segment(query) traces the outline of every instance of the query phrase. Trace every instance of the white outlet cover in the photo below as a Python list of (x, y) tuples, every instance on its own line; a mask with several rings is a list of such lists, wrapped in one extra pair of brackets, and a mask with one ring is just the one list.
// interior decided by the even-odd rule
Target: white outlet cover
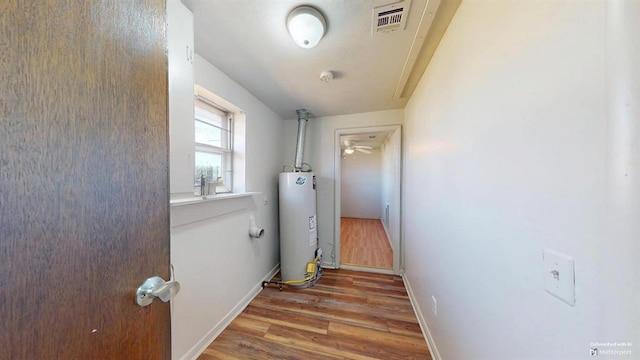
[(574, 262), (573, 258), (567, 255), (563, 254), (551, 249), (545, 248), (543, 252), (544, 282), (545, 290), (554, 296), (570, 305), (575, 307), (575, 277)]

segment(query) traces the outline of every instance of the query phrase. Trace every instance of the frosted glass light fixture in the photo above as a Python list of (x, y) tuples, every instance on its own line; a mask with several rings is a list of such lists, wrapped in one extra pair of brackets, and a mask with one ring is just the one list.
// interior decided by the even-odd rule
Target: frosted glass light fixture
[(354, 149), (350, 147), (349, 147), (344, 150), (345, 154), (346, 154), (350, 155), (354, 153)]
[(292, 10), (287, 19), (287, 28), (295, 43), (301, 47), (306, 48), (312, 48), (316, 46), (324, 35), (326, 30), (326, 22), (324, 16), (315, 8), (308, 6), (300, 6)]

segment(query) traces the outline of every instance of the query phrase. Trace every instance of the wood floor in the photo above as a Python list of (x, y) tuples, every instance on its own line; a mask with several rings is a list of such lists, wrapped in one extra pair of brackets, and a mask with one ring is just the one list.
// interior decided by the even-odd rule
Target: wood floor
[(198, 359), (202, 360), (219, 359), (302, 359), (306, 360), (349, 359), (431, 359), (427, 346), (418, 324), (401, 278), (396, 276), (343, 270), (327, 270), (321, 279), (312, 287), (305, 289), (286, 288), (283, 292), (274, 287), (266, 287), (250, 304), (217, 338)]
[(382, 269), (391, 270), (393, 267), (393, 253), (380, 219), (341, 218), (340, 260), (341, 264)]

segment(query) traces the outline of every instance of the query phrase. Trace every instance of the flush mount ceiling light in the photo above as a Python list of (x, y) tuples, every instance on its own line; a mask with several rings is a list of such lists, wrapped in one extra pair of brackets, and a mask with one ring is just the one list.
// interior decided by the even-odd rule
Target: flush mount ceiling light
[(312, 48), (316, 46), (324, 35), (326, 28), (326, 22), (324, 16), (315, 8), (308, 6), (300, 6), (292, 10), (287, 19), (287, 28), (295, 43), (301, 47), (306, 48)]

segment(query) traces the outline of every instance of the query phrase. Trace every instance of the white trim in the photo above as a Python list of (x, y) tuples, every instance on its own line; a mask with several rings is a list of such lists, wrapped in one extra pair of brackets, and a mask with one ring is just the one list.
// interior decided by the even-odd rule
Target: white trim
[(442, 360), (437, 349), (435, 342), (427, 325), (426, 321), (418, 304), (416, 300), (411, 286), (408, 277), (403, 273), (402, 278), (415, 314), (428, 346), (431, 356), (433, 360)]
[[(400, 158), (396, 159), (400, 165), (396, 175), (398, 178), (398, 194), (400, 201), (397, 211), (398, 219), (402, 219), (401, 215), (402, 201), (402, 150), (404, 145), (402, 139), (402, 125), (384, 125), (378, 126), (336, 129), (334, 137), (334, 177), (335, 181), (334, 190), (334, 238), (332, 251), (335, 256), (332, 264), (323, 263), (322, 267), (344, 268), (340, 263), (341, 202), (341, 162), (342, 152), (340, 140), (340, 136), (345, 135), (376, 132), (387, 132), (392, 135), (400, 130), (400, 142), (398, 152)], [(393, 253), (393, 274), (400, 275), (403, 273), (402, 265), (403, 261), (402, 247), (402, 226), (400, 223), (399, 235), (397, 242), (397, 247), (392, 245)], [(393, 242), (392, 238), (388, 236), (389, 241)]]
[(207, 348), (237, 316), (241, 314), (242, 312), (250, 303), (262, 290), (262, 282), (270, 280), (280, 269), (280, 264), (277, 264), (257, 285), (253, 287), (249, 293), (222, 319), (199, 341), (190, 349), (186, 353), (181, 359), (182, 360), (190, 359), (193, 360), (197, 359)]
[(228, 112), (236, 113), (243, 112), (243, 110), (226, 100), (210, 91), (203, 86), (196, 83), (194, 86), (194, 92), (196, 97), (201, 97), (206, 99), (210, 102), (222, 108)]

